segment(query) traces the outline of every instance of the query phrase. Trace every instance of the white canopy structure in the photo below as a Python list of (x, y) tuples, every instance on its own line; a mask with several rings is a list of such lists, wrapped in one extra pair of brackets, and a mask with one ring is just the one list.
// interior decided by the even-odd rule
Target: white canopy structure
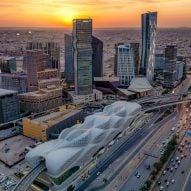
[(58, 177), (68, 170), (76, 166), (82, 167), (86, 163), (102, 148), (106, 147), (117, 135), (125, 130), (130, 124), (133, 120), (141, 111), (141, 106), (137, 103), (122, 101), (118, 101), (104, 108), (103, 112), (99, 112), (85, 118), (84, 123), (75, 125), (70, 128), (64, 129), (59, 136), (57, 140), (49, 141), (40, 145), (33, 149), (26, 155), (26, 159), (29, 164), (34, 167), (41, 161), (42, 157), (45, 161), (47, 172), (51, 177)]

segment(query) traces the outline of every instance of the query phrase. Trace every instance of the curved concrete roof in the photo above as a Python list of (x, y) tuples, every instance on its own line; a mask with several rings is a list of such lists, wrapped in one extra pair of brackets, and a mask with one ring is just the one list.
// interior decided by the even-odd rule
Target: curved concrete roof
[(61, 176), (64, 172), (71, 168), (75, 166), (82, 166), (86, 163), (91, 160), (92, 156), (100, 149), (108, 145), (114, 138), (118, 134), (122, 132), (126, 129), (135, 117), (140, 113), (141, 109), (140, 105), (132, 102), (118, 101), (104, 108), (103, 112), (99, 112), (85, 118), (84, 123), (75, 125), (62, 131), (58, 139), (44, 143), (31, 150), (26, 156), (26, 159), (29, 164), (34, 167), (39, 163), (42, 158), (45, 159), (48, 174), (53, 177), (57, 177)]

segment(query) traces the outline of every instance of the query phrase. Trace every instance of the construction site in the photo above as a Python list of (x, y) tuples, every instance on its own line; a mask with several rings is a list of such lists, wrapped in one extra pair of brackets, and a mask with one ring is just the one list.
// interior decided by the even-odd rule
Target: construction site
[(23, 112), (27, 111), (28, 112), (37, 113), (52, 109), (58, 107), (62, 105), (62, 88), (57, 88), (53, 85), (54, 86), (49, 86), (46, 88), (35, 91), (22, 94), (19, 95), (20, 105), (22, 113)]

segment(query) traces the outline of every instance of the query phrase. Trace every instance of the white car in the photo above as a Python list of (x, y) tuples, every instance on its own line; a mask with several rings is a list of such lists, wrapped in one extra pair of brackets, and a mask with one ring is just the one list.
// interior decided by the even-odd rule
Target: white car
[(174, 184), (175, 180), (173, 179), (172, 178), (171, 183)]
[(160, 191), (162, 191), (164, 187), (162, 186), (160, 186)]

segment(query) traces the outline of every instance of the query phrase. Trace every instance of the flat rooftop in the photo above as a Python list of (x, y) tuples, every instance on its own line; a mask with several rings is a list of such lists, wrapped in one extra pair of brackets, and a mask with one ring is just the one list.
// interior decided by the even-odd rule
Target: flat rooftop
[(17, 91), (15, 91), (4, 89), (0, 89), (0, 97), (8, 95), (17, 94)]
[(2, 141), (0, 141), (0, 160), (7, 165), (11, 167), (12, 166), (16, 164), (25, 158), (25, 153), (24, 155), (25, 147), (27, 147), (34, 143), (35, 141), (30, 138), (25, 137), (21, 135), (19, 135)]
[(32, 122), (40, 123), (46, 125), (48, 127), (60, 122), (72, 116), (81, 111), (80, 109), (67, 109), (63, 111), (54, 112), (47, 115), (42, 116), (37, 118), (31, 119)]

